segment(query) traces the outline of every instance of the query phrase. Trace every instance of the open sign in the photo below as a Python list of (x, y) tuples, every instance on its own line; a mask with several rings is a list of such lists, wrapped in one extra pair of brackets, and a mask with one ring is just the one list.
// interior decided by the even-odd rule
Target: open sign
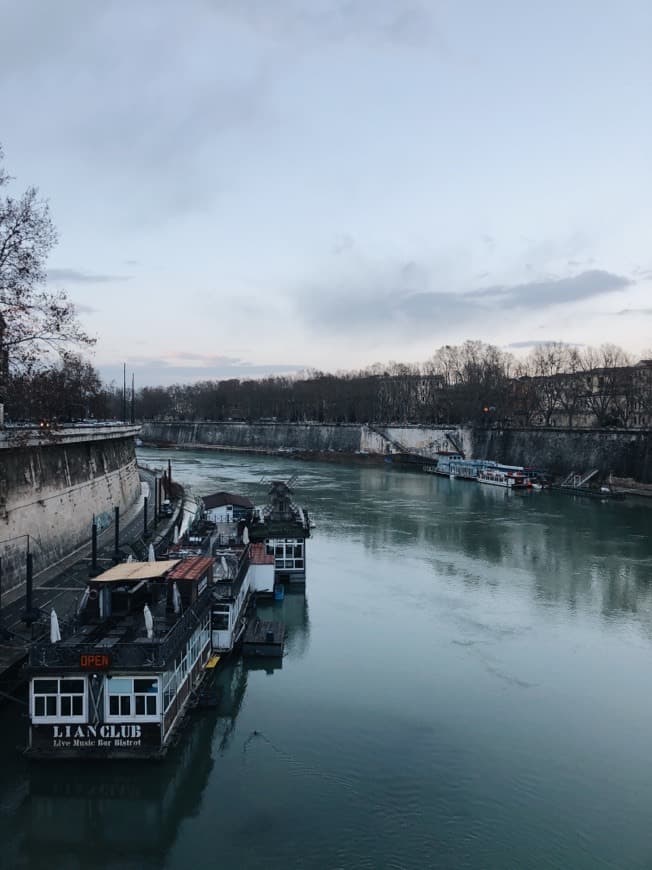
[(97, 654), (80, 654), (79, 665), (81, 669), (88, 670), (105, 670), (111, 667), (111, 659), (109, 655), (105, 653)]

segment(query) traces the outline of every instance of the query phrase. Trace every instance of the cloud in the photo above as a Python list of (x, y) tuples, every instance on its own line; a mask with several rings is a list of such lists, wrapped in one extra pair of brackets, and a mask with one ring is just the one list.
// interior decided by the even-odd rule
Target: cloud
[(416, 47), (427, 45), (435, 38), (440, 39), (432, 14), (426, 3), (414, 0), (329, 0), (325, 3), (321, 0), (273, 0), (207, 0), (207, 5), (219, 13), (226, 13), (244, 22), (249, 29), (269, 39), (286, 42), (306, 43), (355, 41), (384, 42), (401, 46)]
[(567, 347), (584, 347), (584, 344), (577, 342), (570, 342), (550, 340), (524, 340), (510, 343), (504, 346), (508, 349), (524, 349), (539, 346), (557, 346), (561, 345)]
[(94, 307), (81, 303), (74, 302), (74, 307), (77, 314), (90, 314), (97, 313), (98, 309)]
[(630, 314), (647, 316), (652, 315), (652, 308), (626, 308), (617, 312), (617, 316), (630, 315)]
[(433, 289), (433, 285), (440, 280), (425, 263), (410, 260), (390, 267), (368, 267), (348, 276), (341, 277), (329, 284), (307, 284), (296, 298), (296, 308), (303, 321), (316, 333), (336, 333), (384, 336), (419, 337), (444, 328), (452, 329), (462, 325), (466, 328), (488, 323), (492, 319), (504, 321), (505, 311), (538, 311), (561, 305), (586, 301), (601, 295), (624, 289), (632, 283), (628, 278), (600, 270), (593, 270), (564, 278), (553, 278), (510, 285), (501, 285), (461, 292)]
[(131, 276), (127, 275), (118, 275), (90, 273), (68, 268), (54, 268), (48, 270), (47, 277), (49, 283), (62, 282), (68, 283), (91, 284), (106, 283), (130, 280)]
[(588, 270), (577, 275), (564, 278), (554, 278), (509, 286), (498, 285), (466, 294), (467, 298), (486, 299), (503, 308), (541, 308), (585, 300), (601, 295), (625, 289), (633, 283), (629, 278), (601, 270)]
[(332, 250), (334, 254), (340, 254), (347, 253), (353, 250), (355, 246), (355, 240), (349, 233), (341, 233), (336, 236)]
[[(297, 372), (305, 368), (305, 364), (258, 364), (232, 357), (186, 353), (178, 353), (166, 358), (142, 355), (129, 356), (126, 361), (128, 382), (131, 383), (132, 372), (138, 389), (144, 386), (166, 386), (179, 383), (193, 383), (198, 381), (264, 377), (273, 374), (285, 374)], [(96, 366), (105, 382), (121, 385), (123, 378), (123, 362), (107, 362)], [(199, 364), (184, 364), (185, 360)]]

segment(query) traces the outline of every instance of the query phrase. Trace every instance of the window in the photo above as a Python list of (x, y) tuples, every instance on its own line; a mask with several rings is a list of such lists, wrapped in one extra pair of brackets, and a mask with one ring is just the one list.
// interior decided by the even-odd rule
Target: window
[(213, 616), (212, 620), (213, 624), (213, 630), (228, 630), (229, 626), (229, 611), (230, 609), (228, 605), (218, 605), (213, 608)]
[(132, 677), (114, 677), (107, 680), (106, 684), (107, 688), (106, 693), (107, 700), (106, 709), (107, 720), (126, 719), (137, 720), (158, 718), (159, 710), (158, 704), (159, 690), (159, 682), (157, 677), (148, 678)]
[(86, 682), (84, 678), (35, 678), (32, 682), (32, 718), (37, 721), (53, 721), (66, 720), (72, 722), (82, 722), (86, 720)]

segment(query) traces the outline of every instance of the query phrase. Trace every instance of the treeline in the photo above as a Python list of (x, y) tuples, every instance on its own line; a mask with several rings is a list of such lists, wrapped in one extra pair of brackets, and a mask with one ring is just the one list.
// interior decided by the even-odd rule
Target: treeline
[(497, 423), (517, 425), (641, 425), (644, 416), (652, 413), (652, 368), (638, 368), (626, 352), (614, 345), (580, 348), (560, 343), (542, 343), (521, 359), (495, 346), (477, 341), (468, 341), (458, 346), (442, 346), (423, 364), (388, 363), (353, 372), (327, 373), (313, 370), (299, 375), (269, 377), (257, 380), (206, 381), (188, 385), (143, 388), (136, 396), (135, 405), (138, 419), (207, 420), (267, 420), (365, 423)]
[(483, 423), (558, 425), (640, 425), (645, 414), (651, 414), (652, 367), (637, 367), (622, 349), (612, 345), (582, 349), (558, 343), (541, 345), (519, 359), (493, 345), (469, 340), (462, 345), (441, 347), (424, 364), (378, 363), (364, 370), (332, 374), (314, 370), (291, 376), (272, 376), (255, 380), (228, 379), (139, 389), (133, 396), (115, 384), (104, 386), (92, 365), (73, 354), (65, 354), (57, 365), (43, 370), (24, 370), (8, 377), (7, 412), (15, 420), (57, 419), (62, 422), (86, 419), (165, 420), (195, 421), (216, 420), (351, 423), (405, 423), (430, 424)]
[(8, 422), (36, 422), (43, 420), (65, 423), (91, 419), (117, 418), (116, 409), (116, 389), (103, 384), (99, 374), (92, 364), (72, 352), (65, 352), (57, 362), (48, 366), (33, 364), (7, 374), (5, 388), (6, 418)]

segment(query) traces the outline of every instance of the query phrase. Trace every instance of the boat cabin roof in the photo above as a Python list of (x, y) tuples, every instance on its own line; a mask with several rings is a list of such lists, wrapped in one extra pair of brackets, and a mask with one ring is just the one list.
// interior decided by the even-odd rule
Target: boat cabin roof
[(128, 562), (119, 564), (115, 566), (88, 582), (93, 583), (122, 583), (131, 581), (136, 582), (144, 580), (161, 578), (178, 565), (181, 560), (169, 560), (154, 562)]
[[(211, 557), (206, 556), (182, 560), (173, 560), (174, 565), (167, 578), (172, 581), (177, 580), (199, 580), (210, 570), (215, 560)], [(172, 562), (167, 563), (172, 565)]]

